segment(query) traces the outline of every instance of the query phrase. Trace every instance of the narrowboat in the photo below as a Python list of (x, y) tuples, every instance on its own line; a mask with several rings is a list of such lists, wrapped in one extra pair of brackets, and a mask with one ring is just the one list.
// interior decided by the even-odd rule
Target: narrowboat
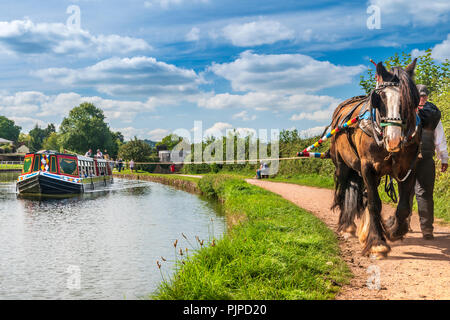
[(105, 187), (113, 183), (112, 167), (112, 163), (104, 159), (93, 158), (70, 154), (58, 153), (54, 151), (42, 151), (35, 153), (30, 153), (25, 156), (22, 173), (18, 178), (16, 184), (19, 194), (59, 195), (83, 193), (88, 190), (93, 190)]

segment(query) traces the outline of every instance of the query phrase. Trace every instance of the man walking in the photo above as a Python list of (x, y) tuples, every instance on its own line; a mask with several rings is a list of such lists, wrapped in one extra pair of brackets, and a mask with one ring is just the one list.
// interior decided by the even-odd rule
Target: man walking
[[(446, 139), (442, 123), (440, 120), (441, 114), (437, 107), (428, 101), (428, 88), (424, 85), (417, 85), (420, 96), (420, 102), (418, 108), (418, 112), (422, 122), (422, 138), (420, 146), (420, 151), (416, 166), (416, 175), (415, 192), (420, 220), (420, 224), (424, 240), (430, 240), (434, 239), (433, 233), (434, 209), (433, 193), (435, 180), (435, 163), (433, 157), (436, 154), (441, 163), (441, 171), (444, 172), (448, 169), (448, 156)], [(411, 202), (412, 200), (414, 195), (411, 195)]]

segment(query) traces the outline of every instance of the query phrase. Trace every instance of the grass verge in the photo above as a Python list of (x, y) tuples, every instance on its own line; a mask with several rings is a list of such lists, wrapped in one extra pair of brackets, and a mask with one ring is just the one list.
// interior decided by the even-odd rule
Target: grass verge
[(237, 222), (222, 239), (209, 244), (177, 265), (175, 275), (169, 280), (163, 281), (156, 293), (150, 297), (154, 299), (210, 300), (219, 299), (227, 300), (236, 299), (242, 300), (265, 299), (333, 299), (342, 284), (347, 283), (351, 274), (341, 257), (338, 242), (332, 231), (327, 228), (325, 224), (311, 214), (277, 195), (248, 184), (241, 179), (224, 175), (207, 175), (197, 183), (203, 194), (221, 201), (228, 218), (238, 217)]

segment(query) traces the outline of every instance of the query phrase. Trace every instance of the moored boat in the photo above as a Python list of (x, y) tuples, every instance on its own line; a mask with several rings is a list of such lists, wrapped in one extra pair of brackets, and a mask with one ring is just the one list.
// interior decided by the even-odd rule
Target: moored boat
[(42, 151), (35, 153), (30, 153), (25, 156), (22, 173), (17, 180), (17, 188), (20, 194), (60, 195), (81, 193), (87, 190), (92, 190), (106, 187), (113, 182), (112, 169), (112, 164), (104, 159), (92, 158), (71, 154), (65, 154), (52, 151)]

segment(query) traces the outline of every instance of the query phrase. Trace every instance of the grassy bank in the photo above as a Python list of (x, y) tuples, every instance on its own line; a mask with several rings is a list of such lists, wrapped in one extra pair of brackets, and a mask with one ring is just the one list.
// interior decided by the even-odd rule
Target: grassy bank
[(332, 299), (339, 290), (339, 286), (348, 280), (350, 273), (340, 256), (337, 240), (332, 232), (316, 217), (274, 194), (249, 184), (232, 176), (218, 175), (209, 175), (198, 181), (198, 185), (203, 194), (216, 199), (222, 202), (228, 218), (236, 222), (223, 239), (210, 243), (178, 264), (175, 276), (170, 280), (163, 282), (152, 298), (157, 299), (324, 299)]
[(123, 178), (127, 179), (136, 180), (150, 181), (164, 184), (172, 186), (189, 192), (196, 193), (201, 193), (201, 192), (198, 186), (198, 182), (199, 178), (195, 178), (178, 175), (154, 174), (143, 171), (137, 171), (131, 172), (131, 170), (124, 170), (119, 173), (115, 171), (113, 173), (115, 177)]

